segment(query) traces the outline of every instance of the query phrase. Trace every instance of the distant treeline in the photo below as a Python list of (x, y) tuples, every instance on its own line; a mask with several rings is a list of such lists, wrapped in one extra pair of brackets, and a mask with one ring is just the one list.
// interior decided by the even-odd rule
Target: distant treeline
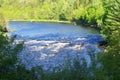
[(101, 0), (0, 0), (0, 12), (1, 12), (10, 20), (60, 20), (71, 21), (75, 21), (79, 23), (86, 24), (102, 26), (102, 20), (105, 13), (104, 10), (103, 5), (103, 1)]

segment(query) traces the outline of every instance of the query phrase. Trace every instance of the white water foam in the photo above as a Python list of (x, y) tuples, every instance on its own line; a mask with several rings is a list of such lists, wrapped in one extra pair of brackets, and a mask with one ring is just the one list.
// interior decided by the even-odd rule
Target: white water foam
[(100, 52), (100, 49), (96, 46), (97, 42), (102, 40), (102, 37), (99, 35), (89, 35), (84, 37), (76, 36), (71, 36), (63, 37), (63, 36), (58, 34), (54, 35), (53, 34), (49, 34), (49, 35), (40, 36), (29, 38), (31, 37), (25, 37), (23, 38), (19, 36), (17, 39), (22, 40), (24, 39), (24, 44), (25, 48), (18, 54), (18, 56), (21, 61), (21, 63), (23, 63), (27, 69), (30, 69), (34, 67), (41, 66), (42, 66), (44, 70), (46, 70), (52, 67), (58, 67), (63, 66), (64, 62), (69, 59), (69, 61), (71, 61), (75, 58), (85, 58), (87, 62), (88, 66), (90, 63), (90, 58), (89, 53), (93, 54), (97, 54), (95, 53)]

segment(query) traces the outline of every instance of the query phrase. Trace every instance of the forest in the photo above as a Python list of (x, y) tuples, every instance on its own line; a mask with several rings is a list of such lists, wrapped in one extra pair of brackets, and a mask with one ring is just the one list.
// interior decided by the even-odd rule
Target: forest
[[(120, 78), (120, 26), (120, 0), (0, 0), (0, 80), (119, 80)], [(84, 62), (84, 65), (80, 65), (78, 60), (77, 62), (77, 59), (74, 64), (74, 68), (69, 69), (69, 67), (64, 69), (63, 71), (54, 71), (50, 73), (44, 72), (41, 68), (34, 68), (31, 70), (26, 70), (24, 65), (19, 65), (17, 66), (15, 65), (18, 59), (17, 60), (17, 55), (23, 48), (23, 46), (24, 42), (22, 42), (16, 43), (14, 40), (16, 36), (9, 38), (7, 34), (6, 35), (7, 30), (6, 29), (7, 21), (11, 21), (14, 20), (19, 21), (24, 20), (30, 21), (33, 20), (39, 21), (40, 20), (52, 20), (65, 21), (76, 22), (76, 24), (87, 26), (91, 26), (99, 28), (100, 32), (104, 39), (107, 43), (104, 47), (104, 54), (102, 55), (98, 55), (98, 62), (102, 63), (102, 65), (100, 68), (96, 68), (96, 61), (94, 60), (94, 56), (91, 55), (92, 60), (92, 65), (90, 68), (86, 68), (86, 62)], [(36, 69), (40, 75), (41, 76), (35, 75)]]
[(105, 14), (103, 6), (102, 7), (103, 3), (102, 0), (97, 0), (97, 3), (96, 0), (65, 0), (11, 0), (9, 1), (5, 0), (1, 0), (0, 5), (1, 6), (0, 11), (1, 12), (5, 15), (8, 20), (63, 20), (67, 21), (80, 20), (86, 23), (95, 24), (102, 26), (102, 21), (104, 13)]

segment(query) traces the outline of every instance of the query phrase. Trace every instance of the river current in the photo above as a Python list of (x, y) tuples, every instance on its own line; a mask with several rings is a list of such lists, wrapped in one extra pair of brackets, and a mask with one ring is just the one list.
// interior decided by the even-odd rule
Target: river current
[(86, 59), (88, 66), (90, 65), (91, 61), (89, 54), (94, 54), (95, 56), (98, 52), (102, 51), (98, 48), (97, 44), (98, 42), (103, 40), (102, 36), (100, 36), (98, 31), (92, 28), (87, 27), (77, 26), (70, 24), (51, 23), (35, 22), (10, 22), (8, 23), (8, 27), (12, 32), (7, 33), (11, 36), (13, 35), (17, 35), (16, 41), (24, 41), (24, 48), (18, 55), (19, 60), (20, 58), (21, 63), (25, 65), (27, 69), (30, 69), (37, 66), (42, 66), (44, 70), (47, 70), (52, 67), (63, 67), (63, 64), (68, 61), (72, 63), (72, 61), (76, 58), (80, 59), (82, 58)]

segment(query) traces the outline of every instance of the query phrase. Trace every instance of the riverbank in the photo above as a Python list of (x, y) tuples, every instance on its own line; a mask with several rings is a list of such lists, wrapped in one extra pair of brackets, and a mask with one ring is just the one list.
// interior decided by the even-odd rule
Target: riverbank
[[(20, 19), (22, 20), (8, 20), (8, 22), (32, 22), (37, 23), (41, 22), (46, 23), (56, 23), (67, 24), (71, 24), (77, 26), (83, 26), (87, 28), (91, 28), (96, 29), (100, 34), (100, 29), (101, 31), (100, 27), (99, 27), (95, 24), (89, 24), (85, 22), (78, 21), (72, 20), (74, 21), (64, 21), (60, 20), (62, 21), (58, 20), (24, 20)], [(12, 30), (8, 28), (8, 32), (11, 32)]]
[(79, 25), (87, 27), (91, 27), (96, 29), (100, 31), (100, 26), (97, 26), (97, 23), (88, 23), (84, 21), (78, 20), (80, 21), (76, 20), (67, 21), (59, 20), (24, 20), (20, 19), (22, 20), (8, 20), (7, 22), (15, 21), (18, 22), (44, 22), (48, 23), (46, 22), (51, 23), (57, 23), (68, 24)]
[(70, 21), (66, 21), (54, 20), (8, 20), (8, 22), (12, 21), (21, 22), (43, 22), (56, 23), (60, 23), (69, 24), (73, 23)]

